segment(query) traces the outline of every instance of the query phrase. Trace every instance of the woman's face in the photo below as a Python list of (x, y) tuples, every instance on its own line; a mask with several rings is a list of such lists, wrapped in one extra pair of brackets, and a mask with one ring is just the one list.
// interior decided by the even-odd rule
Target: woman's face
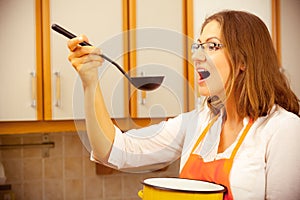
[[(225, 55), (224, 50), (225, 47), (223, 46), (215, 48), (210, 48), (206, 45), (204, 50), (200, 48), (194, 52), (192, 58), (194, 62), (194, 66), (196, 70), (198, 75), (197, 77), (198, 89), (201, 96), (212, 96), (216, 95), (221, 97), (221, 96), (225, 95), (225, 84), (227, 81), (230, 74), (230, 68), (229, 63)], [(211, 42), (210, 46), (214, 44), (222, 44), (221, 37), (221, 31), (220, 24), (216, 21), (211, 21), (205, 26), (199, 39), (198, 38), (198, 43), (202, 43)], [(206, 79), (207, 73), (209, 75)]]

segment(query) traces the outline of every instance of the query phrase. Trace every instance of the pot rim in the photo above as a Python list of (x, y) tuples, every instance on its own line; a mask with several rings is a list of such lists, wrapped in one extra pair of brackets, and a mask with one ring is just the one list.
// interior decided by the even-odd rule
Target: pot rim
[(195, 181), (199, 181), (212, 184), (217, 185), (222, 187), (222, 189), (211, 190), (203, 191), (191, 190), (187, 189), (171, 188), (160, 186), (155, 185), (148, 183), (144, 182), (147, 180), (152, 179), (169, 179), (167, 178), (149, 178), (142, 181), (140, 182), (144, 185), (156, 189), (167, 191), (179, 192), (190, 193), (204, 194), (208, 194), (225, 193), (227, 191), (226, 187), (220, 184), (218, 184), (211, 182), (199, 180), (192, 179), (178, 178), (169, 178), (172, 179), (189, 180)]

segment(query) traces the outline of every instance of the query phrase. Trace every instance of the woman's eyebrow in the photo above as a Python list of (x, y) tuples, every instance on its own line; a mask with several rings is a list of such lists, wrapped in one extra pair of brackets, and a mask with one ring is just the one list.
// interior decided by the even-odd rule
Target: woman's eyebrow
[[(218, 39), (216, 40), (221, 41), (218, 37), (212, 36), (214, 37), (210, 37), (205, 40), (205, 42), (209, 41), (213, 39)], [(196, 40), (200, 43), (202, 43), (200, 39), (198, 39)]]

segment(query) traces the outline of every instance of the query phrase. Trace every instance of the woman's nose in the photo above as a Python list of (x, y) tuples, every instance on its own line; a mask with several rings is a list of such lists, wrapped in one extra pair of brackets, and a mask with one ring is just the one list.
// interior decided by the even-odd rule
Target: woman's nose
[(205, 50), (199, 49), (195, 51), (192, 55), (192, 60), (195, 61), (205, 62), (207, 60), (206, 56), (207, 56), (205, 52), (203, 51)]

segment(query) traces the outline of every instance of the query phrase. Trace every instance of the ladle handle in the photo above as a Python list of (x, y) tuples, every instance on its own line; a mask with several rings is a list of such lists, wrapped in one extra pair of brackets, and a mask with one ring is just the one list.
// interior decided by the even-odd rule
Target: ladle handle
[[(51, 28), (55, 31), (65, 36), (70, 39), (74, 38), (77, 36), (72, 33), (68, 31), (62, 27), (56, 24), (52, 24)], [(125, 75), (127, 79), (131, 80), (131, 79), (123, 69), (114, 61), (105, 55), (103, 54), (99, 55), (104, 59), (108, 61), (117, 67), (123, 74), (124, 75)], [(83, 41), (85, 42), (80, 43), (81, 46), (93, 46), (87, 42)]]

